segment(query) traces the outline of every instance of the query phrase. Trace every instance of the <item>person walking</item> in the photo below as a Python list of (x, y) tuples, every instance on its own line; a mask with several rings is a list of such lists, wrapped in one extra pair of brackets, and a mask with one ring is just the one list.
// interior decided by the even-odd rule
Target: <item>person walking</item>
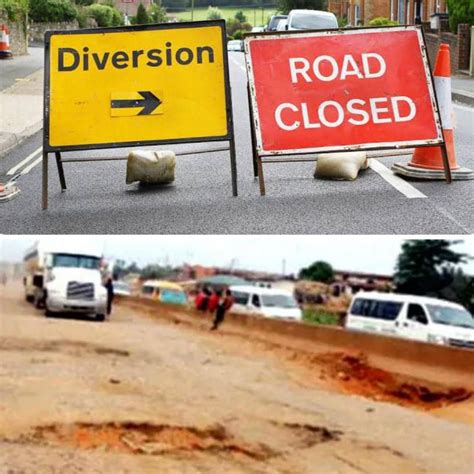
[(204, 287), (197, 296), (196, 299), (196, 309), (199, 311), (206, 312), (208, 308), (208, 305), (210, 296), (210, 292), (208, 288)]
[(222, 292), (217, 290), (213, 290), (212, 294), (210, 295), (207, 309), (210, 313), (214, 313), (216, 310), (218, 306), (220, 299), (222, 295)]
[(110, 316), (112, 309), (112, 304), (114, 297), (114, 290), (112, 277), (109, 275), (106, 280), (105, 287), (107, 291), (107, 316)]
[(224, 320), (226, 312), (230, 310), (234, 302), (234, 299), (230, 290), (227, 289), (223, 298), (222, 296), (222, 292), (219, 292), (219, 302), (217, 306), (215, 317), (211, 330), (217, 330), (219, 326)]

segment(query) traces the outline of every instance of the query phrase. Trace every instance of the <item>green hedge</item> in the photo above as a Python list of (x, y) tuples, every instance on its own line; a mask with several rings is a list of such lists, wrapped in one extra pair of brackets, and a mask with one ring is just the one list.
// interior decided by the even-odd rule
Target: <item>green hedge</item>
[(71, 22), (77, 18), (77, 10), (70, 0), (29, 0), (29, 15), (32, 20), (36, 22)]
[(95, 19), (99, 27), (120, 26), (124, 24), (124, 19), (122, 14), (116, 9), (110, 6), (101, 4), (94, 4), (86, 8), (87, 14), (91, 17)]
[(303, 320), (311, 324), (330, 325), (338, 325), (340, 319), (338, 315), (331, 312), (326, 311), (319, 309), (303, 309)]

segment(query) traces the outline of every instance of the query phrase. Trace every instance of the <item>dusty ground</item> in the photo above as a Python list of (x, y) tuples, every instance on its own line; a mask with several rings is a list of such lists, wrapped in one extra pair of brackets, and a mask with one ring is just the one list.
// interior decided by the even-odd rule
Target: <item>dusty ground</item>
[[(418, 411), (389, 403), (335, 392), (329, 365), (320, 365), (316, 377), (305, 380), (307, 365), (274, 356), (269, 348), (220, 332), (216, 334), (206, 331), (188, 326), (177, 319), (175, 324), (160, 321), (123, 306), (117, 307), (111, 322), (99, 323), (70, 319), (46, 319), (23, 300), (19, 287), (0, 288), (0, 472), (12, 473), (236, 473), (432, 473), (471, 472), (474, 464), (474, 430), (471, 425), (439, 418), (426, 411)], [(349, 370), (336, 364), (336, 379), (339, 373)], [(336, 356), (336, 363), (355, 363)], [(319, 378), (326, 369), (326, 378)]]

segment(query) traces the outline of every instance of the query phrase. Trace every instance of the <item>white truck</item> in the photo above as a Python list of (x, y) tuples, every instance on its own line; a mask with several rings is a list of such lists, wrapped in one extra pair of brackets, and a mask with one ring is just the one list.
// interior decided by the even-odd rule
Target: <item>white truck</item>
[(46, 317), (53, 313), (72, 312), (92, 315), (97, 321), (104, 321), (107, 307), (107, 291), (103, 285), (101, 271), (101, 263), (102, 253), (97, 246), (89, 242), (70, 240), (56, 241), (51, 237), (38, 242), (26, 251), (24, 258), (25, 278), (24, 276), (25, 300), (34, 303), (37, 308), (44, 308)]

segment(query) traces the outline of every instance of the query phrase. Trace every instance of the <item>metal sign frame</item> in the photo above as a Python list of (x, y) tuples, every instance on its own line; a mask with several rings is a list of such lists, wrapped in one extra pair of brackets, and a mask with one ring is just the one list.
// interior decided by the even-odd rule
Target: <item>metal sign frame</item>
[[(263, 163), (273, 163), (311, 161), (316, 161), (316, 157), (312, 158), (300, 158), (301, 155), (319, 153), (357, 151), (369, 151), (418, 147), (441, 146), (446, 182), (451, 183), (451, 175), (442, 127), (441, 117), (428, 55), (427, 54), (423, 29), (418, 25), (386, 26), (384, 27), (364, 27), (342, 28), (326, 30), (303, 30), (287, 31), (280, 33), (271, 32), (246, 34), (244, 41), (247, 76), (248, 81), (247, 88), (251, 129), (252, 149), (254, 176), (259, 178), (261, 196), (265, 195), (265, 186), (263, 170)], [(416, 31), (421, 51), (423, 66), (425, 71), (437, 132), (437, 138), (428, 140), (413, 140), (405, 142), (385, 142), (351, 145), (319, 147), (289, 150), (264, 150), (259, 119), (257, 98), (249, 43), (253, 41), (297, 37), (320, 37), (343, 34), (363, 34), (369, 32), (402, 31)]]
[[(119, 160), (124, 158), (107, 158), (63, 159), (60, 153), (74, 151), (145, 146), (200, 143), (228, 141), (230, 147), (206, 150), (201, 150), (197, 153), (224, 151), (229, 150), (231, 165), (232, 192), (233, 196), (238, 196), (237, 183), (237, 174), (235, 140), (232, 109), (232, 104), (226, 36), (226, 20), (211, 20), (205, 21), (186, 22), (100, 28), (91, 28), (79, 30), (63, 30), (47, 31), (45, 35), (44, 101), (43, 116), (42, 205), (43, 209), (48, 209), (48, 154), (55, 153), (62, 192), (66, 190), (66, 182), (62, 164), (66, 162), (101, 161)], [(53, 146), (49, 144), (50, 132), (50, 110), (51, 92), (50, 69), (51, 37), (56, 36), (126, 33), (161, 30), (198, 29), (204, 27), (220, 27), (221, 33), (223, 58), (225, 103), (227, 127), (227, 134), (220, 136), (211, 136), (175, 139), (142, 140), (122, 142), (60, 146)]]

